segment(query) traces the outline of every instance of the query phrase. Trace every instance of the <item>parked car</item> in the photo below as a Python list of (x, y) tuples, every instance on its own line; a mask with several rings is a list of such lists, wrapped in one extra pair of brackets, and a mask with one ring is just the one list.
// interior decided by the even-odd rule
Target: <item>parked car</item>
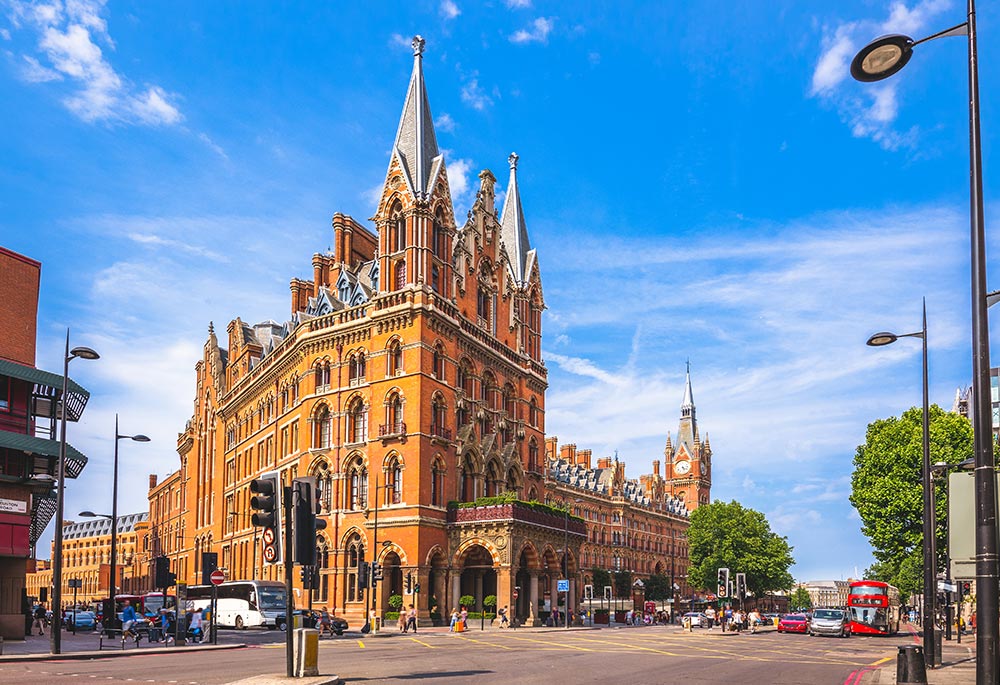
[(75, 626), (76, 630), (94, 630), (97, 624), (96, 615), (90, 611), (81, 610), (75, 611), (69, 609), (66, 613), (66, 628), (71, 629)]
[(831, 635), (845, 638), (851, 636), (851, 624), (848, 612), (840, 609), (815, 609), (809, 620), (808, 631), (811, 636), (822, 635)]
[(683, 615), (683, 619), (690, 619), (691, 625), (693, 627), (701, 627), (708, 628), (709, 624), (707, 615), (701, 612), (688, 612)]
[(780, 619), (777, 627), (778, 633), (787, 632), (795, 632), (804, 634), (808, 632), (808, 618), (803, 614), (787, 614)]

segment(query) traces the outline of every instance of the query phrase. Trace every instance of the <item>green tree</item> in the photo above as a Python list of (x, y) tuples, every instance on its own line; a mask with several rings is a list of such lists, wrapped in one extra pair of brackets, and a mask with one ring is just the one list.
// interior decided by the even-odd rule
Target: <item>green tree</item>
[(810, 609), (812, 605), (811, 597), (806, 589), (802, 587), (797, 587), (791, 595), (789, 599), (791, 607), (797, 609)]
[(388, 602), (390, 607), (398, 611), (402, 607), (403, 603), (403, 596), (396, 594), (392, 594), (389, 598)]
[(600, 598), (604, 596), (604, 587), (613, 585), (610, 571), (594, 567), (591, 571), (592, 581), (594, 588), (594, 594), (595, 598)]
[(632, 575), (630, 571), (622, 570), (613, 573), (613, 583), (615, 590), (615, 596), (619, 598), (627, 598), (631, 597)]
[(652, 601), (660, 601), (668, 599), (672, 596), (670, 584), (670, 580), (667, 576), (660, 574), (653, 574), (645, 582), (645, 599)]
[(749, 591), (758, 597), (769, 591), (789, 590), (793, 582), (789, 569), (794, 562), (787, 539), (774, 533), (762, 513), (745, 507), (735, 501), (727, 503), (717, 501), (711, 504), (700, 506), (692, 512), (688, 531), (690, 567), (688, 579), (691, 586), (715, 590), (718, 568), (729, 568), (732, 574), (745, 572)]
[[(866, 576), (896, 585), (904, 595), (922, 591), (923, 500), (922, 473), (923, 445), (921, 408), (911, 408), (900, 416), (873, 421), (867, 428), (865, 444), (858, 446), (855, 457), (850, 501), (860, 515), (863, 532), (871, 543), (876, 563), (866, 571)], [(973, 432), (969, 420), (932, 404), (929, 411), (930, 461), (954, 464), (973, 456)], [(937, 548), (939, 555), (937, 566), (941, 568), (946, 541), (944, 488), (936, 488), (935, 499)]]

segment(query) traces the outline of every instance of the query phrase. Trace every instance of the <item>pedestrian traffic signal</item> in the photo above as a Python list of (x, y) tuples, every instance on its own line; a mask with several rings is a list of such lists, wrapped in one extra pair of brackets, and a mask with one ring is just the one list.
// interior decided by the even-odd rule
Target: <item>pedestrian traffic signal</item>
[(373, 588), (376, 583), (383, 580), (383, 570), (382, 565), (375, 562), (371, 562), (371, 583)]
[(294, 478), (292, 486), (294, 509), (294, 521), (293, 530), (295, 542), (294, 557), (294, 562), (304, 566), (315, 566), (317, 561), (316, 539), (318, 531), (326, 528), (327, 522), (317, 517), (319, 509), (319, 503), (315, 477)]
[(249, 488), (253, 495), (250, 501), (251, 508), (257, 510), (252, 514), (251, 521), (253, 526), (263, 528), (262, 535), (262, 556), (265, 563), (270, 564), (280, 564), (283, 560), (282, 529), (281, 485), (280, 474), (276, 471), (270, 471), (251, 481)]
[(314, 566), (302, 566), (300, 569), (300, 578), (302, 583), (303, 589), (317, 589), (319, 585), (319, 577), (318, 568)]
[(363, 589), (369, 587), (369, 563), (361, 560), (358, 565), (358, 580), (357, 584), (359, 589)]
[(718, 578), (717, 583), (718, 587), (717, 592), (717, 596), (721, 598), (729, 597), (729, 574), (730, 572), (728, 568), (723, 567), (718, 569)]
[(201, 559), (202, 585), (208, 585), (212, 583), (211, 578), (212, 573), (218, 569), (218, 553), (214, 552), (202, 552)]
[(745, 573), (736, 573), (736, 597), (743, 600), (747, 595), (746, 577)]
[(961, 592), (963, 596), (971, 594), (971, 582), (962, 582)]
[(172, 587), (176, 584), (176, 575), (170, 572), (170, 562), (168, 557), (164, 556), (159, 556), (153, 558), (154, 572), (154, 587), (160, 589)]
[(412, 573), (408, 572), (406, 576), (406, 594), (412, 594), (413, 590), (412, 579)]
[(415, 583), (414, 586), (414, 592), (415, 594), (419, 594), (420, 592), (420, 585), (419, 583)]

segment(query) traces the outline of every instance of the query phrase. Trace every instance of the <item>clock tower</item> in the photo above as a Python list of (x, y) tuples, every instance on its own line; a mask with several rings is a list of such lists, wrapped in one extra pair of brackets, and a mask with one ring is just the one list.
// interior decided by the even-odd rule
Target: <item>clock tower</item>
[(676, 446), (673, 442), (669, 433), (664, 451), (668, 492), (673, 496), (684, 501), (689, 511), (710, 502), (711, 472), (711, 449), (707, 434), (704, 442), (700, 441), (691, 385), (690, 363), (687, 367), (684, 396), (681, 406), (681, 413)]

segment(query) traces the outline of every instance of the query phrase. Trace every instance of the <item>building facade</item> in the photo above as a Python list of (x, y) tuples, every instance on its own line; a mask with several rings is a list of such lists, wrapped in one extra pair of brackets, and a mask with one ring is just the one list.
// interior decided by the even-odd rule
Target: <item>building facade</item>
[[(316, 478), (321, 518), (328, 524), (318, 535), (319, 584), (311, 593), (312, 603), (354, 620), (389, 609), (389, 596), (399, 594), (425, 618), (446, 614), (469, 595), (475, 610), (491, 595), (523, 620), (536, 621), (555, 606), (576, 608), (591, 567), (672, 575), (682, 585), (687, 567), (686, 529), (689, 509), (709, 500), (711, 448), (699, 442), (688, 376), (676, 448), (668, 437), (665, 472), (627, 480), (623, 462), (601, 459), (591, 468), (590, 453), (545, 437), (546, 368), (541, 357), (541, 313), (545, 306), (539, 259), (530, 242), (518, 179), (518, 156), (511, 153), (503, 206), (496, 205), (497, 179), (488, 169), (481, 172), (475, 203), (460, 226), (454, 214), (444, 158), (437, 146), (423, 74), (423, 40), (414, 38), (413, 68), (372, 229), (339, 212), (332, 219), (334, 250), (311, 256), (312, 277), (291, 279), (289, 319), (249, 324), (236, 317), (226, 327), (223, 343), (212, 324), (196, 368), (194, 411), (178, 438), (179, 469), (162, 480), (150, 477), (148, 553), (168, 555), (180, 582), (200, 583), (202, 552), (216, 552), (229, 579), (283, 579), (283, 568), (262, 562), (258, 532), (250, 523), (250, 482), (265, 472), (278, 471), (285, 485), (301, 475)], [(374, 560), (383, 567), (383, 580), (373, 592), (358, 585), (359, 564)], [(558, 579), (569, 579), (569, 591), (560, 595)]]

